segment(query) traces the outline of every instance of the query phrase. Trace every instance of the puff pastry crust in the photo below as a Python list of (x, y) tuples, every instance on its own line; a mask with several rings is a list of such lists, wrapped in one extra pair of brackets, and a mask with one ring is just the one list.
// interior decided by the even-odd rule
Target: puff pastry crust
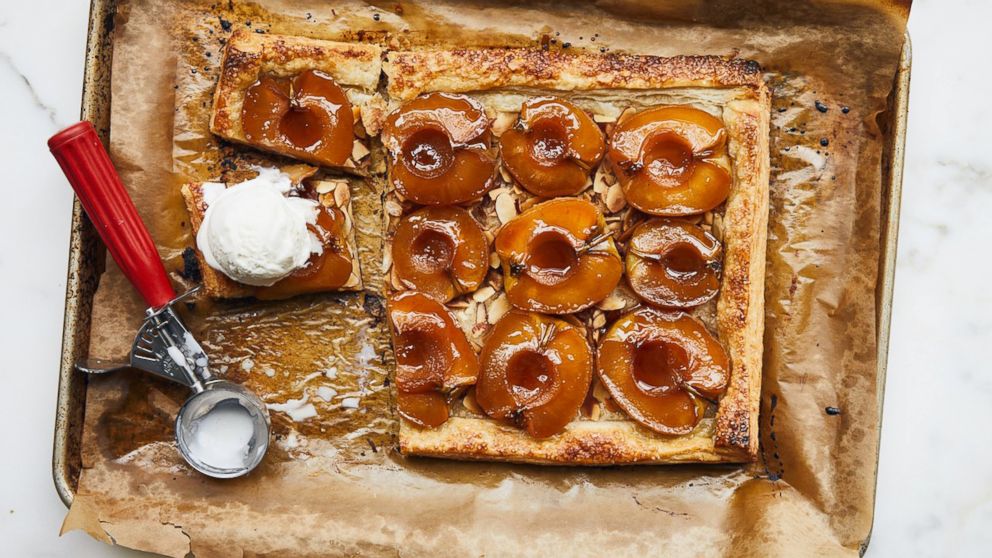
[[(320, 203), (328, 207), (336, 207), (344, 214), (346, 227), (345, 233), (346, 243), (345, 249), (350, 253), (352, 264), (351, 276), (345, 285), (331, 290), (354, 291), (362, 289), (361, 270), (357, 251), (354, 222), (351, 205), (351, 186), (346, 178), (333, 180), (312, 180), (307, 183), (318, 192)], [(255, 296), (265, 287), (256, 287), (236, 282), (217, 270), (209, 266), (199, 250), (194, 249), (202, 276), (202, 282), (208, 296), (222, 299), (239, 298)], [(181, 190), (190, 219), (193, 239), (196, 238), (206, 210), (202, 192), (202, 183), (189, 183), (182, 186)]]
[(279, 77), (294, 76), (306, 70), (319, 70), (331, 76), (345, 91), (351, 103), (359, 112), (358, 116), (370, 133), (378, 133), (377, 122), (382, 117), (381, 100), (375, 92), (380, 79), (382, 49), (377, 45), (335, 42), (304, 37), (254, 33), (239, 30), (230, 37), (224, 51), (219, 80), (215, 90), (209, 128), (214, 134), (231, 141), (249, 145), (244, 132), (242, 114), (247, 89), (264, 74)]
[(521, 88), (531, 88), (552, 91), (603, 90), (638, 90), (689, 87), (722, 88), (732, 87), (763, 88), (763, 78), (757, 62), (711, 56), (687, 56), (667, 57), (621, 54), (598, 54), (589, 52), (511, 48), (479, 49), (390, 51), (383, 66), (388, 79), (387, 91), (391, 99), (405, 101), (429, 91), (466, 92)]
[(602, 121), (614, 120), (626, 108), (643, 108), (660, 104), (693, 104), (720, 116), (726, 127), (734, 181), (723, 211), (724, 266), (714, 326), (732, 361), (730, 382), (713, 418), (705, 418), (689, 436), (668, 437), (650, 432), (630, 420), (574, 420), (562, 434), (538, 441), (521, 431), (485, 418), (454, 416), (437, 429), (419, 429), (404, 422), (400, 428), (400, 448), (404, 453), (439, 457), (575, 465), (700, 462), (748, 462), (757, 457), (764, 303), (764, 268), (767, 231), (769, 163), (768, 147), (770, 98), (759, 66), (755, 62), (707, 56), (662, 57), (521, 49), (464, 49), (389, 52), (384, 66), (391, 105), (432, 91), (463, 92), (479, 99), (492, 111), (515, 111), (529, 95), (552, 94), (570, 98)]

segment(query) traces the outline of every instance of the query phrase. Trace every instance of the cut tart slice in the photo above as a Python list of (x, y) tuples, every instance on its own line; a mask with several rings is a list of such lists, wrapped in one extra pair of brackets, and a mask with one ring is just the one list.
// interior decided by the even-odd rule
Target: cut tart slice
[(366, 166), (369, 152), (366, 136), (379, 131), (385, 105), (376, 90), (381, 68), (381, 48), (374, 45), (343, 43), (299, 37), (237, 31), (227, 40), (221, 65), (221, 74), (215, 91), (210, 123), (210, 131), (226, 139), (314, 164), (357, 171)]
[[(361, 290), (362, 284), (351, 207), (350, 183), (347, 179), (325, 180), (305, 179), (282, 194), (288, 202), (306, 205), (313, 213), (312, 222), (305, 222), (305, 232), (309, 239), (305, 254), (297, 265), (270, 276), (256, 274), (251, 276), (261, 280), (248, 283), (237, 280), (239, 270), (235, 252), (253, 249), (258, 252), (257, 244), (271, 244), (283, 254), (284, 228), (276, 228), (270, 213), (271, 200), (264, 198), (266, 204), (263, 208), (232, 205), (225, 222), (216, 224), (217, 234), (224, 237), (221, 243), (241, 242), (240, 247), (224, 248), (230, 257), (214, 254), (205, 254), (203, 244), (207, 231), (201, 229), (210, 206), (231, 188), (238, 188), (239, 184), (211, 183), (192, 183), (184, 185), (181, 190), (190, 218), (193, 236), (197, 241), (194, 248), (206, 293), (213, 298), (232, 298), (253, 297), (261, 299), (282, 299), (308, 293), (343, 290), (348, 291)], [(275, 268), (277, 262), (259, 262), (256, 256), (251, 261), (262, 269), (268, 264)], [(280, 173), (271, 168), (262, 173)]]

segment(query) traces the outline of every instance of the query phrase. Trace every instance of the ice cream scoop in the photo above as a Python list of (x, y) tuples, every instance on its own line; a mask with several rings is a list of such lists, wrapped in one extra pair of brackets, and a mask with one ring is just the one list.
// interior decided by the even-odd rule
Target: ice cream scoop
[(245, 475), (259, 465), (267, 450), (270, 434), (270, 423), (266, 407), (258, 397), (243, 386), (212, 376), (207, 355), (175, 311), (176, 304), (197, 289), (176, 297), (154, 243), (90, 122), (79, 122), (50, 137), (49, 147), (69, 180), (87, 214), (118, 266), (149, 306), (145, 320), (134, 339), (128, 363), (111, 363), (95, 360), (77, 363), (77, 369), (87, 373), (104, 373), (127, 369), (138, 369), (186, 386), (193, 392), (180, 409), (175, 424), (178, 450), (185, 460), (197, 471), (216, 478), (231, 478)]
[(203, 185), (204, 201), (207, 207), (197, 235), (197, 245), (208, 265), (240, 283), (255, 286), (270, 286), (306, 265), (311, 255), (322, 251), (322, 242), (307, 228), (316, 224), (318, 210), (317, 201), (288, 195), (292, 186), (289, 176), (275, 169), (259, 169), (259, 175), (247, 181), (226, 187), (222, 184), (210, 183)]

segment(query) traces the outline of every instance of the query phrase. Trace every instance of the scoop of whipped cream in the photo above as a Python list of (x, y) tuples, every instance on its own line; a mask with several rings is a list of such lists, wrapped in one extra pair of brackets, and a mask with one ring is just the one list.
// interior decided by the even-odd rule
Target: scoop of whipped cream
[(290, 177), (278, 170), (261, 168), (257, 177), (228, 187), (218, 183), (206, 183), (201, 186), (204, 202), (207, 207), (196, 238), (197, 245), (208, 265), (240, 283), (255, 286), (270, 286), (306, 265), (312, 253), (320, 253), (322, 245), (318, 238), (307, 228), (307, 224), (315, 224), (318, 216), (317, 201), (287, 195), (293, 186)]

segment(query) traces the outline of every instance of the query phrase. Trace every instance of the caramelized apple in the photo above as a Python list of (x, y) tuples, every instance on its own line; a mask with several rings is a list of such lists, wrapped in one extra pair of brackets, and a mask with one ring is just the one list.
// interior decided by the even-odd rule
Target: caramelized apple
[(345, 92), (325, 73), (314, 70), (307, 70), (292, 78), (264, 75), (247, 89), (242, 110), (244, 136), (248, 142), (261, 148), (317, 164), (342, 166), (352, 154), (354, 135), (354, 116)]
[(427, 428), (434, 428), (446, 422), (449, 417), (449, 404), (444, 395), (436, 391), (432, 391), (421, 393), (409, 393), (397, 390), (397, 409), (401, 417), (420, 427)]
[(396, 366), (395, 380), (399, 394), (398, 403), (399, 411), (405, 418), (418, 425), (432, 427), (442, 423), (447, 419), (448, 407), (446, 396), (459, 387), (475, 383), (479, 367), (478, 360), (463, 332), (456, 324), (453, 317), (441, 303), (423, 293), (412, 291), (406, 291), (389, 298), (388, 308)]
[(592, 355), (583, 330), (560, 319), (539, 314), (515, 310), (508, 313), (497, 323), (484, 345), (480, 357), (481, 371), (476, 389), (476, 400), (487, 415), (524, 429), (534, 438), (545, 438), (559, 433), (574, 419), (588, 392), (592, 375)]
[(350, 280), (353, 270), (353, 258), (347, 247), (346, 228), (346, 217), (339, 208), (320, 205), (316, 225), (308, 225), (308, 229), (322, 244), (322, 253), (312, 255), (307, 265), (269, 287), (261, 288), (255, 293), (256, 298), (264, 300), (282, 299), (301, 294), (331, 290), (344, 286)]
[(508, 299), (514, 306), (526, 310), (556, 314), (577, 312), (604, 298), (614, 289), (622, 274), (622, 264), (612, 238), (605, 233), (605, 221), (601, 212), (590, 202), (574, 198), (561, 198), (535, 205), (503, 226), (495, 240), (495, 247), (503, 264), (505, 288)]
[(654, 219), (640, 224), (633, 230), (629, 243), (626, 258), (627, 277), (632, 289), (644, 300), (654, 305), (685, 308), (697, 306), (711, 300), (718, 293), (722, 251), (720, 243), (714, 237), (697, 226), (683, 222)]
[(725, 392), (729, 377), (730, 361), (722, 346), (697, 319), (683, 313), (667, 314), (651, 308), (641, 308), (623, 316), (614, 323), (600, 342), (597, 357), (599, 377), (616, 403), (632, 418), (644, 426), (662, 434), (681, 435), (691, 432), (702, 416), (707, 401), (714, 402)]
[(493, 186), (496, 168), (495, 160), (489, 151), (491, 138), (490, 123), (479, 103), (463, 95), (432, 93), (410, 101), (388, 116), (382, 132), (382, 141), (390, 156), (390, 180), (398, 192), (406, 198), (423, 205), (445, 205), (462, 203), (478, 199)]
[(515, 127), (503, 133), (500, 139), (500, 148), (503, 161), (509, 171), (521, 186), (535, 195), (546, 197), (565, 196), (579, 194), (586, 186), (591, 168), (599, 162), (605, 152), (605, 142), (603, 133), (589, 115), (569, 102), (556, 98), (544, 97), (530, 100), (523, 104), (518, 121)]
[(461, 294), (476, 290), (484, 279), (488, 269), (489, 253), (487, 240), (481, 226), (462, 208), (444, 206), (440, 207), (425, 207), (404, 217), (397, 226), (392, 243), (392, 255), (397, 277), (406, 288), (420, 290), (444, 303)]
[(728, 197), (732, 179), (728, 170), (725, 127), (719, 119), (702, 110), (685, 106), (671, 106), (645, 110), (619, 122), (611, 134), (608, 157), (629, 204), (646, 213), (662, 216), (681, 216), (701, 213), (715, 208)]

